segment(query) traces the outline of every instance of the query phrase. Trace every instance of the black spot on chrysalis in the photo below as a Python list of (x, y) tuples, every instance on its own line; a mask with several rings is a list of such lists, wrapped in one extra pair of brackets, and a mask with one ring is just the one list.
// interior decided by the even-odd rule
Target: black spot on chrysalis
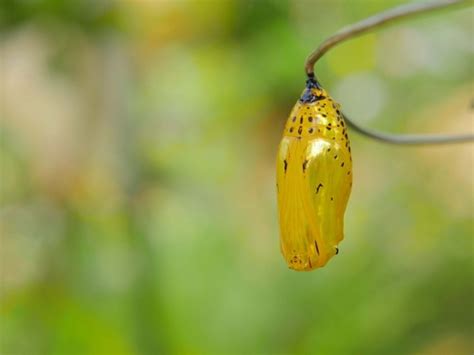
[(308, 160), (305, 160), (302, 165), (303, 171), (304, 173), (305, 171), (307, 166)]
[(317, 186), (316, 193), (316, 194), (319, 193), (319, 189), (323, 187), (323, 184), (321, 183)]
[(314, 241), (316, 251), (319, 256), (319, 250), (318, 245), (316, 241)]

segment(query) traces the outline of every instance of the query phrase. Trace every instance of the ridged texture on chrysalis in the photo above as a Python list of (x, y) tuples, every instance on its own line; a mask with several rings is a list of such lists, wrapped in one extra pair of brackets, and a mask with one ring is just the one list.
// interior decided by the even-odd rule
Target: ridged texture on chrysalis
[(286, 123), (277, 158), (277, 182), (281, 251), (289, 267), (298, 271), (308, 271), (325, 265), (330, 258), (338, 253), (338, 244), (343, 238), (344, 215), (352, 184), (352, 162), (350, 145), (347, 133), (347, 128), (340, 111), (340, 105), (333, 101), (316, 80), (309, 79), (305, 90), (293, 109)]

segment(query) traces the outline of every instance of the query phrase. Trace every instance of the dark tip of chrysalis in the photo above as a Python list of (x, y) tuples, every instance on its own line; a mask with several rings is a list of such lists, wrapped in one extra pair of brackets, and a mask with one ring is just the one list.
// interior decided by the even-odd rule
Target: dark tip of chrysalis
[(307, 76), (308, 78), (306, 82), (306, 86), (309, 87), (321, 89), (322, 88), (314, 73), (307, 73)]
[(312, 89), (322, 89), (321, 85), (320, 84), (313, 73), (307, 73), (306, 87), (305, 90), (299, 100), (303, 103), (311, 103), (325, 98), (325, 96), (323, 95), (314, 95), (312, 91)]

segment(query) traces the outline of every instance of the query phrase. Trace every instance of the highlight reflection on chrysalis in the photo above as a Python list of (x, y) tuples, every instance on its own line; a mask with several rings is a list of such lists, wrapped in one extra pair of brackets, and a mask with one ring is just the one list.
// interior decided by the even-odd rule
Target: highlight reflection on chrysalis
[(340, 111), (340, 105), (334, 102), (315, 79), (310, 78), (302, 95), (294, 107), (286, 123), (277, 158), (277, 185), (280, 231), (280, 244), (282, 253), (289, 267), (298, 271), (308, 271), (325, 265), (330, 258), (338, 253), (338, 244), (343, 238), (344, 215), (352, 184), (352, 165), (351, 150), (347, 132), (347, 128)]

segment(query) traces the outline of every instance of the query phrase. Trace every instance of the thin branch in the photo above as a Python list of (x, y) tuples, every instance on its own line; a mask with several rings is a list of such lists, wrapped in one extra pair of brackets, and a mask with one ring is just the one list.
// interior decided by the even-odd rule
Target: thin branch
[[(315, 50), (307, 57), (305, 64), (305, 70), (308, 77), (314, 81), (314, 65), (325, 53), (338, 44), (342, 42), (401, 19), (421, 14), (455, 5), (467, 4), (472, 3), (472, 0), (438, 0), (430, 2), (403, 5), (375, 15), (349, 26), (345, 27), (327, 39)], [(379, 132), (365, 128), (359, 125), (345, 115), (345, 119), (350, 127), (355, 131), (370, 138), (387, 143), (401, 145), (419, 145), (442, 144), (474, 142), (474, 134), (469, 134), (447, 135), (442, 134), (436, 135), (415, 135), (411, 134), (407, 135), (390, 134)]]
[(442, 144), (465, 143), (474, 141), (474, 134), (468, 134), (448, 135), (440, 134), (400, 134), (402, 135), (394, 134), (384, 133), (362, 127), (344, 115), (344, 118), (350, 128), (359, 133), (373, 139), (386, 143), (400, 145), (437, 145)]
[(472, 3), (472, 0), (439, 0), (435, 1), (422, 3), (416, 3), (400, 6), (375, 15), (356, 23), (343, 28), (327, 39), (315, 50), (306, 58), (305, 67), (306, 74), (310, 77), (314, 76), (314, 65), (327, 51), (342, 42), (368, 32), (382, 26), (405, 18), (454, 5), (467, 4)]

